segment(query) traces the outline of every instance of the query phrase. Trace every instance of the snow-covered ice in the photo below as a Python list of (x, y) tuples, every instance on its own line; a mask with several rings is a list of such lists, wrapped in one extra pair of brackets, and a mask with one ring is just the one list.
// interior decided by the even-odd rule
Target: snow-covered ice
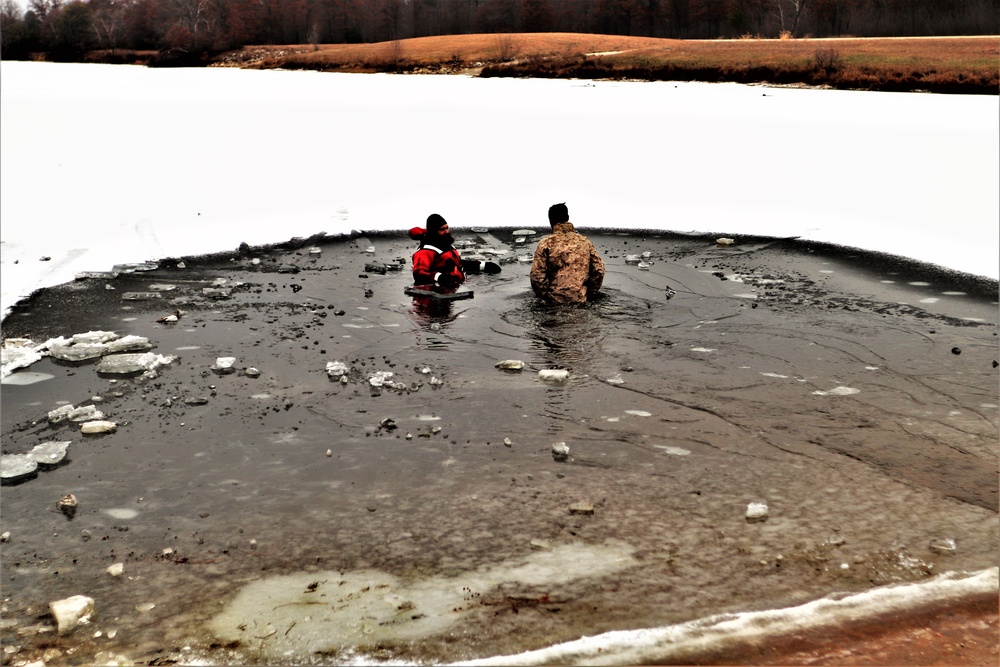
[(117, 264), (235, 249), (241, 243), (262, 244), (325, 233), (410, 228), (438, 211), (455, 227), (545, 227), (547, 206), (565, 200), (577, 226), (712, 232), (731, 238), (747, 235), (791, 236), (888, 252), (995, 279), (1000, 272), (999, 97), (784, 89), (727, 84), (479, 79), (462, 76), (367, 75), (222, 69), (153, 69), (131, 66), (4, 62), (0, 66), (2, 305), (4, 316), (19, 298), (87, 271), (108, 271)]

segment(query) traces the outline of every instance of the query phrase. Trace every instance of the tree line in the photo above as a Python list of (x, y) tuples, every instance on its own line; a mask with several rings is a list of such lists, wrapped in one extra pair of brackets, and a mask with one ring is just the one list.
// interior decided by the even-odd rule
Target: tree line
[(29, 0), (24, 11), (16, 0), (0, 0), (0, 58), (25, 59), (39, 52), (54, 60), (78, 60), (96, 49), (113, 58), (115, 53), (142, 50), (188, 54), (216, 53), (252, 44), (306, 44), (378, 42), (425, 36), (475, 33), (574, 32), (687, 39), (754, 37), (896, 36), (996, 34), (1000, 17), (1000, 0), (71, 0)]

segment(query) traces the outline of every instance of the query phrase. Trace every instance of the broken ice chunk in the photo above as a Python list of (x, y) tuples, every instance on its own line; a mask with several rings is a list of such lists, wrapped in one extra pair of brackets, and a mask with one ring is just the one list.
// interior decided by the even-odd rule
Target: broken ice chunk
[(765, 522), (768, 518), (768, 507), (766, 503), (752, 502), (747, 505), (746, 515), (746, 521), (749, 523)]
[(565, 382), (568, 378), (568, 370), (562, 369), (543, 369), (538, 372), (538, 378), (543, 381), (547, 382), (558, 383)]
[(143, 352), (151, 349), (152, 345), (147, 338), (135, 335), (129, 335), (106, 343), (106, 349), (108, 354), (131, 352)]
[(0, 456), (0, 480), (4, 484), (19, 482), (24, 480), (37, 474), (38, 464), (32, 456), (28, 454), (8, 454)]
[(105, 415), (92, 405), (78, 407), (70, 411), (66, 416), (69, 421), (80, 422), (100, 420), (104, 419)]
[(338, 361), (327, 362), (326, 369), (327, 374), (331, 378), (339, 378), (346, 375), (349, 371), (348, 367), (344, 362)]
[(42, 358), (42, 354), (36, 349), (32, 341), (25, 339), (19, 339), (18, 344), (11, 345), (11, 339), (7, 339), (4, 343), (4, 347), (0, 349), (0, 366), (2, 366), (2, 370), (0, 370), (0, 377), (6, 377), (12, 373), (16, 369), (27, 367), (34, 363)]
[(100, 434), (113, 432), (117, 429), (117, 425), (115, 422), (107, 421), (91, 421), (83, 424), (80, 431), (84, 434)]
[(154, 370), (160, 366), (169, 364), (176, 360), (176, 356), (170, 355), (165, 356), (149, 352), (131, 353), (108, 355), (101, 359), (96, 368), (98, 373), (115, 374), (129, 374)]
[(68, 454), (68, 448), (72, 441), (48, 441), (35, 446), (29, 454), (40, 466), (55, 466), (62, 462)]
[(58, 345), (50, 346), (49, 351), (50, 356), (63, 361), (81, 361), (97, 358), (107, 354), (107, 346), (102, 343), (84, 343), (82, 344)]
[(94, 602), (92, 598), (81, 595), (77, 595), (68, 598), (51, 602), (49, 606), (51, 614), (56, 621), (59, 635), (64, 636), (70, 634), (80, 624), (88, 623), (94, 614)]

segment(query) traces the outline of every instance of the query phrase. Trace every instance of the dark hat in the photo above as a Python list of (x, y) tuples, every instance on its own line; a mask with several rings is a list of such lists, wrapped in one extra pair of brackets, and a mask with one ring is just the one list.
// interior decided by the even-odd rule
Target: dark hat
[(448, 224), (444, 218), (440, 215), (435, 213), (428, 216), (426, 223), (426, 229), (429, 234), (435, 234), (444, 226)]
[(565, 203), (560, 203), (551, 206), (548, 211), (549, 223), (554, 224), (568, 222), (569, 218), (568, 209)]

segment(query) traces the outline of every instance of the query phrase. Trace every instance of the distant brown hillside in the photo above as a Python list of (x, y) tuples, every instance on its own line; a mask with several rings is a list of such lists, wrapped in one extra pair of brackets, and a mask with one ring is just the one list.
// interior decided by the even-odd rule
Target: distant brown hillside
[(453, 73), (487, 76), (723, 81), (820, 86), (852, 89), (1000, 94), (1000, 37), (889, 38), (682, 40), (571, 33), (510, 33), (430, 37), (369, 44), (296, 45), (247, 47), (217, 56), (211, 65), (250, 68), (274, 68), (356, 72)]

